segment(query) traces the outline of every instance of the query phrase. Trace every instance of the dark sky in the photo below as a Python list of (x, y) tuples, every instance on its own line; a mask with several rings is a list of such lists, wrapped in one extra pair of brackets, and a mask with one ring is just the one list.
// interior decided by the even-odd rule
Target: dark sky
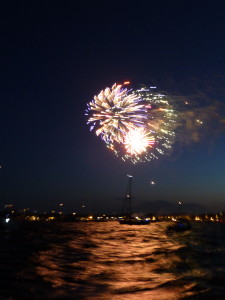
[[(134, 166), (117, 158), (94, 133), (89, 131), (84, 113), (87, 104), (100, 90), (117, 82), (128, 80), (135, 83), (155, 84), (161, 89), (171, 92), (179, 91), (183, 95), (204, 91), (202, 96), (225, 104), (225, 1), (179, 1), (115, 0), (113, 1), (6, 1), (1, 5), (0, 14), (1, 45), (0, 50), (0, 97), (1, 101), (0, 118), (1, 137), (0, 146), (1, 209), (5, 203), (13, 203), (17, 208), (26, 207), (41, 210), (56, 209), (61, 201), (68, 210), (79, 211), (84, 204), (86, 212), (92, 210), (109, 212), (120, 211), (121, 202), (118, 198), (124, 196), (127, 180), (126, 174), (132, 173), (134, 177), (133, 189), (136, 202), (163, 200), (175, 202), (180, 200), (185, 203), (196, 202), (215, 210), (225, 210), (225, 135), (216, 131), (198, 142), (181, 149), (175, 145), (174, 154), (170, 157), (163, 157), (156, 161)], [(157, 182), (153, 187), (150, 183), (151, 179)]]

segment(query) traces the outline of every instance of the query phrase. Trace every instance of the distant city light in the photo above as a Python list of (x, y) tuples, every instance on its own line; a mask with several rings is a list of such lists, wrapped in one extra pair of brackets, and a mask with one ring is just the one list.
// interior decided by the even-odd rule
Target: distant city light
[(196, 122), (200, 124), (204, 124), (203, 123), (201, 120), (197, 119), (196, 118)]

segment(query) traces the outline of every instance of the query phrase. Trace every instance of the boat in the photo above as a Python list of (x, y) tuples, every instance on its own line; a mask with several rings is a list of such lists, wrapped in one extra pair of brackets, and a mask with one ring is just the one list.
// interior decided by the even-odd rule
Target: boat
[(133, 176), (131, 175), (127, 175), (128, 177), (128, 190), (125, 197), (124, 196), (124, 201), (126, 208), (127, 211), (124, 216), (119, 218), (119, 222), (120, 224), (133, 225), (146, 225), (150, 223), (150, 220), (141, 218), (139, 217), (132, 217), (131, 207), (132, 195), (132, 180)]
[(168, 231), (170, 231), (183, 232), (191, 229), (192, 228), (190, 223), (187, 219), (183, 218), (177, 218), (179, 219), (175, 220), (174, 224), (169, 225), (167, 228)]
[(134, 225), (146, 225), (150, 223), (151, 222), (147, 219), (142, 219), (137, 217), (135, 218), (131, 217), (127, 218), (126, 217), (124, 218), (119, 220), (120, 225), (121, 224)]

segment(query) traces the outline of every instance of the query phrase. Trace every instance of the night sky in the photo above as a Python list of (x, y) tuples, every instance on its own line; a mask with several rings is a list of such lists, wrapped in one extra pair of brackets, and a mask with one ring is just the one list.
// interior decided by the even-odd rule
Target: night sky
[[(115, 156), (95, 134), (89, 130), (84, 113), (88, 102), (105, 87), (128, 80), (135, 84), (157, 85), (159, 89), (182, 95), (202, 94), (202, 100), (225, 104), (225, 1), (179, 1), (115, 0), (108, 1), (5, 1), (0, 10), (1, 36), (0, 59), (1, 68), (0, 93), (1, 104), (0, 115), (1, 136), (0, 141), (0, 198), (0, 210), (6, 203), (13, 203), (17, 209), (28, 207), (39, 211), (56, 209), (62, 201), (65, 210), (89, 212), (119, 212), (122, 205), (121, 198), (125, 193), (128, 173), (133, 175), (133, 189), (136, 205), (143, 204), (151, 210), (151, 202), (164, 201), (201, 204), (209, 211), (225, 210), (225, 135), (222, 127), (225, 116), (218, 117), (219, 125), (211, 130), (206, 126), (204, 137), (197, 142), (183, 146), (175, 144), (172, 156), (163, 156), (157, 160), (136, 165), (123, 161)], [(152, 179), (157, 184), (151, 185)]]

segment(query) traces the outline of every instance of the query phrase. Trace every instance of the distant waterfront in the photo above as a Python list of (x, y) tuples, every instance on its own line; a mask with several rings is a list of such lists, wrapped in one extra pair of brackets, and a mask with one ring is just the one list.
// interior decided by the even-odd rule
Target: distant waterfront
[[(0, 211), (0, 217), (3, 218), (7, 216), (21, 222), (26, 221), (33, 222), (44, 221), (48, 221), (77, 222), (100, 222), (117, 221), (127, 216), (126, 214), (89, 214), (79, 214), (75, 212), (68, 213), (64, 213), (61, 211), (54, 211), (39, 213), (32, 211), (28, 209), (17, 211), (13, 209), (8, 209), (8, 208)], [(200, 222), (216, 222), (225, 223), (225, 212), (212, 213), (194, 214), (176, 213), (171, 214), (155, 214), (149, 213), (143, 214), (132, 214), (132, 218), (142, 218), (147, 219), (151, 222), (172, 221), (178, 218), (185, 218), (191, 221)]]

